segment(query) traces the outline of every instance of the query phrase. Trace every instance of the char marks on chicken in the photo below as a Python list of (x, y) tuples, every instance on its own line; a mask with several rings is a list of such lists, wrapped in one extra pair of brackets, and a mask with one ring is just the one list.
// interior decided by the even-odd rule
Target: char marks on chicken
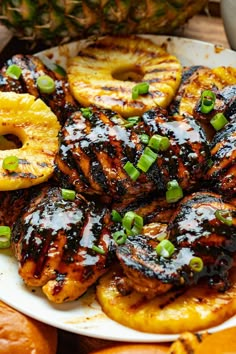
[[(38, 57), (31, 55), (25, 55), (17, 54), (7, 61), (0, 71), (0, 91), (6, 92), (29, 93), (37, 98), (41, 98), (52, 110), (58, 119), (62, 126), (67, 118), (78, 106), (71, 94), (69, 88), (66, 78), (56, 72), (49, 69)], [(37, 85), (37, 78), (43, 75), (48, 75), (55, 81), (55, 91), (50, 94), (41, 92)], [(21, 68), (22, 71), (19, 79), (11, 78), (6, 72), (8, 67), (14, 64)]]
[[(182, 200), (167, 227), (167, 238), (171, 241), (175, 248), (174, 253), (168, 258), (157, 255), (156, 248), (159, 242), (156, 237), (148, 236), (142, 234), (135, 236), (128, 237), (126, 243), (117, 247), (116, 254), (124, 271), (125, 277), (118, 281), (118, 289), (124, 293), (132, 288), (148, 297), (152, 297), (156, 295), (164, 293), (173, 287), (180, 287), (189, 286), (198, 282), (200, 278), (208, 278), (209, 285), (223, 291), (229, 286), (228, 281), (228, 271), (233, 265), (233, 256), (236, 249), (236, 210), (234, 206), (223, 201), (220, 195), (208, 192), (198, 192), (186, 197)], [(200, 257), (203, 262), (203, 267), (201, 271), (195, 272), (190, 265), (190, 260), (195, 257)], [(225, 223), (217, 217), (217, 211), (221, 213), (226, 218), (230, 218), (231, 223)]]
[(74, 201), (68, 200), (63, 200), (60, 188), (53, 186), (47, 185), (38, 190), (38, 194), (32, 199), (27, 207), (13, 226), (12, 235), (12, 244), (15, 254), (20, 266), (19, 273), (28, 286), (42, 286), (43, 291), (50, 300), (56, 303), (74, 300), (80, 296), (107, 270), (110, 261), (111, 253), (109, 250), (111, 246), (111, 240), (109, 228), (110, 219), (110, 215), (105, 207), (96, 206), (94, 202), (88, 202), (81, 195), (77, 195)]
[[(154, 191), (158, 196), (163, 196), (168, 182), (176, 179), (184, 190), (190, 190), (196, 186), (205, 173), (209, 156), (209, 146), (202, 128), (194, 119), (179, 116), (169, 117), (164, 109), (157, 108), (146, 112), (140, 121), (132, 129), (125, 127), (124, 121), (116, 113), (109, 110), (102, 110), (91, 106), (89, 117), (85, 117), (82, 110), (73, 113), (62, 129), (60, 135), (60, 144), (59, 153), (56, 160), (58, 174), (62, 180), (64, 187), (74, 187), (78, 192), (93, 195), (106, 195), (115, 200), (119, 199), (137, 197)], [(155, 134), (168, 137), (170, 145), (166, 151), (158, 151), (157, 158), (147, 172), (141, 172), (138, 178), (134, 182), (123, 167), (129, 162), (136, 166), (147, 145), (140, 140), (143, 133), (151, 137)]]

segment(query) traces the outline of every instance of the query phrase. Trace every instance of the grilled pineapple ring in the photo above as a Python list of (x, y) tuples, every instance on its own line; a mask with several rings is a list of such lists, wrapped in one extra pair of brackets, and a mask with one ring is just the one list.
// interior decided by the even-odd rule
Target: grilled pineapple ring
[[(0, 150), (0, 189), (1, 191), (25, 188), (38, 184), (47, 180), (52, 175), (54, 167), (54, 158), (58, 148), (58, 140), (57, 136), (60, 128), (57, 118), (47, 105), (40, 99), (35, 100), (34, 96), (27, 94), (19, 94), (11, 92), (0, 93), (0, 135), (13, 134), (20, 139), (22, 146), (18, 149), (4, 150)], [(4, 159), (9, 156), (14, 156), (18, 158), (19, 163), (15, 170), (11, 172), (3, 168), (2, 163)]]
[[(180, 84), (182, 70), (181, 65), (176, 57), (166, 52), (164, 48), (155, 44), (151, 41), (145, 38), (137, 37), (127, 37), (123, 38), (117, 37), (106, 36), (80, 51), (78, 56), (70, 59), (68, 65), (68, 78), (71, 90), (74, 96), (81, 105), (86, 106), (93, 104), (101, 108), (109, 108), (119, 113), (125, 117), (136, 115), (140, 115), (146, 111), (156, 106), (167, 107), (173, 98)], [(133, 87), (142, 82), (148, 82), (150, 91), (146, 94), (141, 94), (135, 99), (132, 98), (132, 91)]]
[(236, 274), (235, 269), (232, 270), (231, 277), (232, 287), (223, 293), (217, 292), (217, 290), (210, 289), (208, 285), (202, 282), (185, 290), (175, 291), (174, 290), (149, 300), (145, 299), (143, 295), (134, 291), (128, 295), (124, 296), (119, 293), (116, 286), (116, 280), (120, 277), (119, 269), (113, 269), (100, 279), (96, 291), (97, 298), (104, 312), (112, 319), (128, 327), (144, 332), (164, 334), (175, 334), (187, 331), (194, 332), (218, 325), (228, 319), (236, 313)]

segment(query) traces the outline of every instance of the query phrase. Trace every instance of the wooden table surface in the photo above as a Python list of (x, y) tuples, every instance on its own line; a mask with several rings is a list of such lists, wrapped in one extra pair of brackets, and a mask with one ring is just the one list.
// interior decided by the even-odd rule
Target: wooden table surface
[[(197, 15), (184, 26), (184, 28), (178, 31), (177, 35), (181, 36), (205, 41), (220, 45), (226, 48), (229, 48), (229, 44), (226, 37), (221, 18), (202, 15)], [(59, 330), (58, 354), (90, 354), (93, 350), (105, 347), (115, 343), (103, 340), (99, 340), (78, 335)], [(11, 37), (10, 32), (0, 25), (0, 51), (2, 51), (2, 55), (0, 55), (0, 59), (1, 61), (5, 60), (6, 50), (12, 54), (14, 53), (14, 42), (12, 48), (10, 39)]]

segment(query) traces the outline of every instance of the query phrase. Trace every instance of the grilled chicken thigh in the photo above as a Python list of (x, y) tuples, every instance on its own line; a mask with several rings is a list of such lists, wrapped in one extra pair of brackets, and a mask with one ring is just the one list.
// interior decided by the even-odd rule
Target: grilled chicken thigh
[(74, 300), (83, 294), (107, 269), (109, 262), (111, 242), (109, 227), (109, 214), (106, 208), (102, 207), (98, 207), (92, 202), (87, 202), (82, 196), (77, 195), (74, 201), (64, 200), (60, 188), (47, 185), (38, 190), (38, 195), (33, 198), (13, 227), (12, 234), (12, 243), (13, 249), (20, 266), (19, 273), (28, 286), (42, 286), (43, 291), (50, 300), (56, 303), (60, 303)]
[[(160, 197), (165, 194), (167, 183), (175, 178), (184, 190), (190, 190), (196, 186), (199, 180), (205, 173), (209, 156), (209, 147), (202, 129), (195, 120), (180, 116), (168, 117), (166, 111), (158, 108), (145, 113), (139, 123), (132, 128), (125, 127), (125, 123), (115, 112), (108, 110), (102, 110), (92, 106), (87, 112), (88, 116), (83, 115), (83, 109), (72, 114), (61, 131), (59, 153), (56, 159), (57, 169), (64, 185), (68, 187), (73, 186), (78, 192), (93, 195), (106, 195), (114, 199), (138, 197), (154, 190)], [(168, 137), (170, 145), (166, 151), (158, 151), (156, 159), (146, 172), (141, 172), (137, 180), (133, 180), (125, 170), (125, 164), (130, 163), (137, 167), (140, 158), (148, 146), (140, 140), (143, 133), (149, 136), (158, 135)]]
[[(38, 57), (31, 55), (24, 55), (18, 54), (9, 59), (0, 71), (0, 91), (8, 92), (13, 91), (17, 93), (29, 93), (37, 98), (39, 97), (50, 107), (62, 125), (64, 123), (70, 113), (74, 111), (78, 106), (70, 92), (67, 80), (62, 76), (56, 72), (51, 70), (43, 64), (43, 63)], [(55, 91), (50, 94), (41, 92), (37, 85), (37, 78), (43, 75), (49, 75), (55, 82)], [(21, 75), (18, 80), (10, 77), (6, 72), (9, 66), (14, 64), (21, 68)]]
[[(233, 205), (225, 203), (219, 195), (208, 192), (198, 192), (183, 199), (173, 216), (167, 227), (167, 237), (171, 241), (175, 248), (174, 253), (168, 258), (157, 255), (156, 248), (159, 242), (154, 236), (147, 236), (143, 234), (128, 237), (126, 243), (117, 247), (116, 253), (126, 277), (118, 283), (118, 289), (130, 289), (132, 288), (150, 298), (156, 295), (164, 293), (173, 287), (182, 287), (197, 283), (200, 278), (208, 278), (209, 285), (215, 287), (220, 290), (224, 290), (229, 286), (228, 281), (228, 270), (233, 266), (233, 256), (236, 249), (236, 210)], [(203, 263), (203, 269), (196, 273), (189, 262), (196, 257), (200, 257)]]

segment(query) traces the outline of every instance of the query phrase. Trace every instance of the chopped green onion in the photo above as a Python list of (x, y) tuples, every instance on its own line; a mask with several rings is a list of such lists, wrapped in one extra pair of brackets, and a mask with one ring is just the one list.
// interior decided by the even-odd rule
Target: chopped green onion
[(122, 225), (123, 227), (126, 231), (127, 235), (136, 235), (140, 233), (143, 227), (143, 218), (139, 215), (132, 211), (128, 211), (124, 216), (122, 220)]
[(19, 164), (19, 160), (18, 157), (14, 156), (8, 156), (4, 158), (2, 164), (3, 169), (10, 171), (15, 171), (17, 168)]
[(92, 114), (92, 112), (91, 108), (87, 107), (86, 108), (82, 108), (80, 109), (82, 114), (84, 118), (88, 119), (91, 118)]
[(232, 216), (230, 212), (225, 210), (216, 210), (215, 215), (216, 218), (221, 222), (227, 225), (227, 226), (231, 226), (233, 223), (233, 221)]
[(61, 191), (62, 197), (65, 201), (66, 200), (74, 201), (76, 196), (76, 192), (74, 190), (66, 189), (62, 189)]
[(134, 117), (130, 117), (128, 118), (126, 124), (125, 122), (125, 126), (126, 128), (131, 127), (138, 123), (140, 119), (140, 117), (138, 116), (132, 116)]
[(148, 135), (143, 133), (143, 134), (140, 135), (140, 139), (142, 143), (147, 144), (148, 144), (149, 140), (149, 136)]
[(190, 260), (189, 265), (192, 271), (197, 272), (201, 272), (204, 266), (202, 259), (199, 257), (194, 257)]
[(105, 255), (105, 250), (98, 246), (94, 245), (92, 246), (92, 250), (98, 253), (103, 255), (104, 253)]
[(158, 241), (161, 241), (167, 238), (167, 233), (166, 232), (162, 232), (158, 234), (156, 238)]
[(10, 247), (11, 239), (11, 230), (9, 226), (0, 226), (0, 248), (6, 248)]
[(171, 241), (164, 239), (156, 246), (156, 251), (158, 255), (162, 257), (167, 258), (171, 257), (175, 250), (175, 248)]
[(143, 152), (138, 161), (137, 166), (140, 169), (144, 172), (147, 172), (148, 170), (156, 160), (158, 155), (154, 152), (148, 147), (146, 147)]
[(20, 77), (22, 73), (22, 71), (20, 67), (14, 64), (13, 64), (9, 66), (6, 71), (6, 75), (14, 79), (18, 80)]
[(170, 145), (170, 142), (168, 137), (159, 135), (158, 134), (154, 134), (150, 139), (148, 145), (149, 146), (153, 149), (159, 151), (164, 151), (168, 149)]
[(111, 213), (112, 217), (112, 220), (115, 222), (121, 222), (122, 220), (122, 215), (121, 217), (120, 213), (113, 209)]
[(66, 76), (66, 72), (64, 68), (56, 63), (52, 62), (47, 56), (40, 56), (40, 59), (47, 68), (57, 73), (62, 76)]
[(225, 114), (219, 112), (215, 115), (213, 117), (210, 121), (211, 125), (213, 126), (216, 131), (217, 131), (223, 128), (228, 122), (227, 118), (223, 115)]
[(56, 87), (55, 84), (55, 82), (50, 76), (46, 75), (42, 75), (37, 78), (37, 85), (41, 93), (43, 93), (50, 94), (54, 92)]
[(136, 181), (140, 174), (140, 173), (133, 164), (129, 161), (128, 160), (124, 166), (124, 169), (129, 176), (133, 181)]
[(178, 184), (177, 180), (173, 180), (167, 183), (166, 200), (168, 203), (172, 203), (176, 202), (183, 197), (183, 191), (179, 184)]
[(132, 99), (136, 99), (140, 96), (138, 95), (147, 94), (149, 90), (149, 84), (147, 82), (143, 82), (141, 83), (140, 83), (136, 85), (132, 88)]
[(112, 234), (112, 236), (115, 241), (118, 245), (124, 244), (126, 242), (127, 236), (124, 232), (125, 231), (120, 230), (122, 231), (117, 231)]
[(208, 113), (212, 111), (213, 110), (216, 98), (216, 97), (215, 93), (209, 90), (204, 90), (201, 95), (201, 108), (200, 108), (202, 113)]

